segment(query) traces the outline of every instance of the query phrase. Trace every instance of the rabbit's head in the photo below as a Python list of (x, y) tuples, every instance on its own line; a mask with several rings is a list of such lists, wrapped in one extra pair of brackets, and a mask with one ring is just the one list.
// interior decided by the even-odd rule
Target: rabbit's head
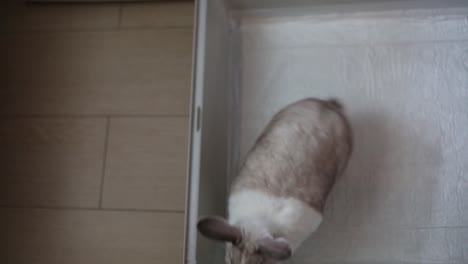
[(226, 243), (226, 264), (276, 264), (291, 257), (292, 251), (288, 242), (282, 238), (274, 238), (270, 236), (260, 236), (228, 223), (221, 217), (210, 216), (202, 219), (198, 223), (197, 227), (201, 234), (208, 238)]

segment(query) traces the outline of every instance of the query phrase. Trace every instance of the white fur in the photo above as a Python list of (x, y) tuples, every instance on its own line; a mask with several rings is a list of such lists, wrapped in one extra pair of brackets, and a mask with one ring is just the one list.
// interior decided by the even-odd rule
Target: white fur
[(281, 237), (287, 240), (290, 244), (293, 251), (318, 228), (322, 220), (322, 214), (305, 203), (295, 198), (285, 198), (275, 197), (269, 194), (259, 191), (244, 190), (246, 191), (237, 192), (231, 195), (229, 199), (229, 223), (238, 226), (260, 238), (266, 236)]

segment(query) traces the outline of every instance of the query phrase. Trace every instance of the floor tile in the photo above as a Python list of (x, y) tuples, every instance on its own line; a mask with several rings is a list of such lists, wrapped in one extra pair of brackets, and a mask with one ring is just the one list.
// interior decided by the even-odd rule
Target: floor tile
[(155, 115), (188, 115), (190, 92), (191, 66), (191, 30), (183, 29), (160, 30), (134, 30), (130, 31), (63, 33), (33, 34), (14, 34), (0, 35), (0, 56), (4, 62), (0, 67), (0, 96), (0, 114), (22, 114), (31, 115), (58, 114), (91, 115), (97, 114), (124, 115), (148, 114)]
[(121, 27), (125, 28), (146, 27), (192, 27), (193, 23), (195, 10), (194, 9), (194, 3), (191, 1), (175, 1), (171, 2), (140, 3), (127, 4), (123, 5), (122, 14)]
[(9, 206), (46, 206), (75, 207), (97, 207), (99, 202), (99, 195), (102, 172), (106, 125), (106, 119), (85, 119), (43, 118), (39, 119), (29, 118), (16, 119), (12, 118), (3, 118), (0, 123), (0, 160), (2, 168), (2, 173), (0, 177), (0, 205)]
[(2, 263), (11, 263), (24, 264), (28, 263), (43, 264), (127, 264), (182, 263), (183, 239), (183, 214), (95, 211), (12, 209), (0, 209), (0, 230), (2, 234), (0, 252)]
[(107, 157), (103, 201), (103, 208), (121, 208), (167, 210), (184, 210), (185, 198), (185, 193), (188, 128), (188, 118), (119, 118), (112, 119), (110, 127), (109, 147)]
[(117, 28), (119, 19), (119, 4), (38, 4), (26, 4), (19, 0), (13, 1), (10, 0), (7, 6), (7, 14), (4, 28), (1, 29), (9, 32), (47, 30), (85, 30), (108, 29)]

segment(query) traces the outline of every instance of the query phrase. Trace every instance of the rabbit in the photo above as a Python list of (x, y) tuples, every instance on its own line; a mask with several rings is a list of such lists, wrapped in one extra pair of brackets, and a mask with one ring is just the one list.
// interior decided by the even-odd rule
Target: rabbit
[(226, 242), (226, 264), (276, 264), (290, 258), (295, 250), (319, 227), (327, 197), (336, 180), (345, 170), (352, 151), (352, 131), (341, 104), (336, 99), (324, 100), (313, 98), (308, 98), (289, 105), (274, 116), (249, 152), (239, 173), (233, 183), (228, 201), (228, 221), (218, 216), (208, 216), (199, 220), (197, 226), (200, 233), (210, 239)]

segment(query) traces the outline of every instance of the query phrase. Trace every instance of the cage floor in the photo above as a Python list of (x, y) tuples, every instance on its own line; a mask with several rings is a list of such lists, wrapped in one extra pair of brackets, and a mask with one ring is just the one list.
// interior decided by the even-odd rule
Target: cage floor
[(286, 104), (305, 97), (336, 97), (344, 103), (354, 130), (355, 149), (347, 173), (336, 185), (328, 202), (323, 224), (316, 234), (297, 252), (292, 262), (296, 264), (319, 263), (468, 263), (468, 8), (448, 8), (444, 9), (393, 10), (356, 13), (340, 13), (291, 17), (266, 18), (249, 14), (241, 19), (234, 32), (237, 54), (234, 70), (239, 101), (238, 135), (241, 160), (272, 115)]

